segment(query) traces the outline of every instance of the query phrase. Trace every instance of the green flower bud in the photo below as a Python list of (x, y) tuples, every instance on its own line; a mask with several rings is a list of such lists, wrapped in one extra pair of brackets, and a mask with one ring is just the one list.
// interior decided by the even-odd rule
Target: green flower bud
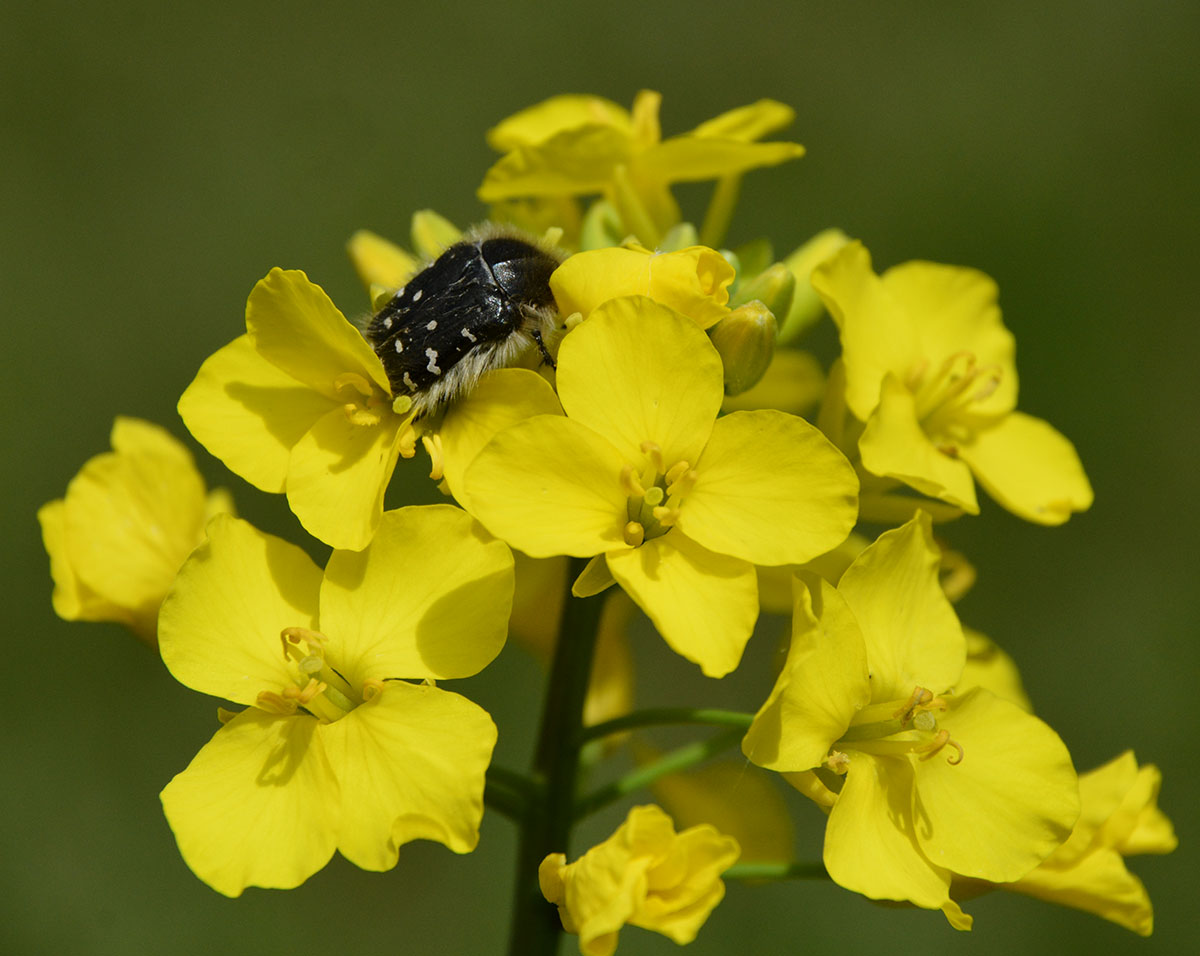
[(750, 280), (739, 285), (730, 302), (731, 307), (735, 308), (755, 300), (761, 302), (775, 315), (787, 315), (792, 303), (797, 283), (794, 275), (784, 263), (775, 263)]
[(724, 369), (724, 387), (726, 395), (737, 395), (751, 388), (760, 380), (770, 364), (774, 353), (777, 334), (777, 322), (771, 310), (760, 301), (754, 300), (735, 309), (709, 329), (709, 336), (722, 358)]

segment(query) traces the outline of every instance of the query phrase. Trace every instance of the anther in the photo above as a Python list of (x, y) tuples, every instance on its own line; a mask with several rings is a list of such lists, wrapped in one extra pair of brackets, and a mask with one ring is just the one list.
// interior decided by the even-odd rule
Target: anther
[(439, 432), (420, 436), (422, 443), (431, 460), (430, 480), (439, 481), (444, 477), (444, 457), (442, 444)]
[(623, 527), (623, 535), (625, 543), (632, 547), (638, 547), (644, 542), (645, 536), (645, 528), (639, 523), (634, 521), (630, 521)]
[(961, 763), (965, 755), (964, 751), (960, 744), (950, 738), (949, 731), (942, 728), (937, 734), (932, 742), (927, 746), (914, 751), (921, 754), (919, 759), (923, 761), (930, 759), (948, 745), (954, 748), (957, 752), (957, 759), (952, 756), (947, 758), (947, 762), (951, 765), (957, 765)]
[(696, 470), (688, 468), (673, 481), (668, 478), (667, 494), (672, 498), (686, 496), (694, 487), (699, 477), (699, 473)]
[(661, 526), (666, 527), (671, 527), (676, 523), (680, 515), (679, 509), (670, 507), (659, 506), (652, 509), (652, 514)]
[(689, 471), (690, 465), (687, 461), (681, 460), (671, 467), (666, 473), (664, 477), (665, 483), (668, 487), (674, 484)]
[(635, 473), (635, 466), (628, 464), (621, 469), (620, 482), (622, 490), (626, 493), (627, 497), (641, 497), (646, 494), (646, 490), (638, 479)]
[(933, 693), (917, 685), (906, 703), (892, 714), (892, 719), (899, 719), (902, 727), (907, 725), (912, 718), (917, 708), (928, 703), (933, 700)]
[(656, 472), (660, 474), (664, 473), (666, 469), (662, 451), (660, 446), (656, 443), (651, 441), (645, 441), (641, 443), (640, 448), (643, 453), (647, 454)]
[(834, 750), (829, 753), (824, 762), (824, 766), (835, 773), (841, 775), (845, 775), (849, 769), (850, 759), (846, 753)]

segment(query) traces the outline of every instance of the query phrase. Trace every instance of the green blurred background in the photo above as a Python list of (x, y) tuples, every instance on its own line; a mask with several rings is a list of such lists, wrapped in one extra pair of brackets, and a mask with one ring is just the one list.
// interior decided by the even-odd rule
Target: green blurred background
[[(299, 889), (223, 899), (196, 880), (178, 857), (156, 794), (215, 730), (214, 703), (176, 685), (155, 658), (114, 626), (62, 623), (50, 611), (50, 581), (34, 515), (106, 441), (114, 414), (145, 416), (186, 437), (173, 405), (204, 357), (239, 333), (246, 293), (272, 265), (303, 268), (351, 313), (366, 305), (342, 250), (345, 238), (362, 226), (404, 240), (412, 210), (433, 206), (463, 225), (483, 215), (472, 193), (491, 159), (482, 135), (497, 120), (556, 91), (598, 92), (627, 105), (641, 86), (663, 91), (666, 134), (766, 95), (794, 104), (805, 160), (749, 177), (731, 242), (769, 233), (782, 253), (828, 224), (865, 238), (880, 268), (912, 257), (974, 265), (999, 280), (1006, 320), (1018, 338), (1023, 409), (1049, 419), (1077, 443), (1097, 492), (1094, 509), (1056, 530), (1025, 525), (985, 501), (983, 515), (947, 529), (982, 572), (960, 613), (1015, 654), (1040, 713), (1064, 736), (1082, 770), (1131, 747), (1166, 773), (1162, 802), (1185, 842), (1175, 856), (1134, 860), (1156, 903), (1158, 933), (1148, 942), (1093, 917), (998, 893), (975, 902), (976, 932), (956, 935), (936, 913), (884, 910), (830, 885), (733, 886), (691, 950), (692, 954), (908, 950), (929, 945), (969, 953), (1188, 953), (1198, 906), (1195, 880), (1197, 621), (1197, 265), (1200, 4), (1184, 3), (847, 4), (612, 2), (581, 11), (524, 2), (407, 6), (352, 0), (341, 4), (7, 3), (1, 40), (0, 281), (5, 312), (3, 578), (10, 600), (0, 804), (0, 951), (7, 953), (248, 953), (269, 950), (501, 953), (505, 934), (513, 838), (507, 821), (488, 814), (480, 851), (462, 859), (430, 843), (406, 847), (394, 872), (370, 875), (337, 860)], [(538, 669), (514, 648), (467, 688), (500, 722), (502, 760), (526, 760)], [(647, 635), (638, 654), (682, 700), (732, 702), (741, 685), (711, 687)], [(243, 514), (273, 531), (296, 534), (280, 501), (254, 492), (197, 449), (206, 476), (233, 487)], [(797, 802), (799, 853), (819, 854), (820, 814)], [(667, 939), (627, 929), (621, 954), (675, 952)], [(761, 693), (761, 652), (753, 646), (743, 683)]]

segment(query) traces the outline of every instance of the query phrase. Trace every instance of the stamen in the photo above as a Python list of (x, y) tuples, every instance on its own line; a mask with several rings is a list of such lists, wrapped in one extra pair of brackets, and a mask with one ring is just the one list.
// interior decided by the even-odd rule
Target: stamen
[(953, 756), (946, 758), (949, 765), (956, 766), (963, 761), (965, 754), (962, 746), (950, 738), (949, 730), (941, 729), (937, 734), (932, 742), (925, 747), (919, 748), (913, 751), (921, 754), (919, 759), (923, 761), (930, 759), (948, 745), (954, 748), (957, 752), (957, 760)]
[(906, 703), (892, 714), (892, 719), (899, 719), (903, 728), (912, 720), (914, 713), (918, 707), (924, 705), (933, 700), (933, 693), (917, 685)]
[(641, 497), (646, 494), (646, 490), (635, 474), (635, 466), (628, 464), (622, 468), (620, 476), (620, 484), (627, 497)]
[(848, 754), (834, 750), (829, 753), (824, 762), (824, 766), (828, 769), (839, 775), (845, 775), (849, 769), (850, 761)]
[(690, 467), (689, 463), (685, 460), (681, 460), (671, 467), (664, 476), (665, 484), (669, 487), (674, 484), (685, 474), (689, 471)]
[(278, 693), (270, 691), (261, 691), (256, 698), (256, 706), (267, 712), (285, 716), (295, 715), (298, 705), (295, 700), (288, 700)]
[(644, 542), (645, 536), (645, 530), (642, 524), (634, 521), (630, 521), (623, 527), (623, 536), (626, 544), (632, 547), (638, 547)]
[(431, 460), (430, 478), (434, 481), (440, 481), (444, 475), (444, 459), (442, 443), (439, 433), (421, 435), (421, 441)]
[(350, 389), (357, 392), (365, 399), (369, 399), (373, 394), (374, 390), (369, 382), (360, 374), (353, 372), (345, 372), (333, 379), (334, 391), (341, 392), (345, 389)]
[(657, 443), (649, 441), (645, 441), (641, 443), (640, 448), (643, 453), (647, 454), (657, 474), (662, 474), (667, 470), (665, 464), (661, 448)]
[(671, 527), (676, 523), (680, 515), (679, 509), (670, 507), (659, 506), (652, 509), (652, 513), (654, 517), (662, 527)]

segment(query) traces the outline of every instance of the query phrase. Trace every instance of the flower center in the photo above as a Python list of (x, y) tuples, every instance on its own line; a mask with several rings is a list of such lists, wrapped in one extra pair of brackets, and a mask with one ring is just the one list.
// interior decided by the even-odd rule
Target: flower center
[(375, 426), (379, 424), (392, 404), (392, 399), (381, 391), (358, 372), (346, 372), (336, 377), (333, 382), (334, 390), (345, 402), (343, 409), (348, 420), (355, 425)]
[(966, 420), (974, 405), (987, 399), (995, 392), (1001, 382), (1001, 368), (997, 365), (979, 366), (975, 354), (967, 351), (961, 351), (951, 355), (932, 373), (927, 359), (922, 359), (910, 372), (905, 384), (914, 395), (917, 415), (923, 429), (927, 434), (944, 438), (947, 453), (953, 453), (954, 442), (966, 438), (970, 424)]
[(928, 760), (947, 747), (953, 748), (946, 761), (952, 765), (959, 765), (965, 757), (962, 746), (951, 738), (949, 731), (939, 726), (936, 713), (945, 711), (949, 705), (945, 699), (918, 685), (907, 700), (873, 704), (860, 711), (842, 737), (832, 745), (826, 767), (836, 773), (844, 773), (849, 761), (844, 751), (855, 751), (883, 756), (918, 755), (920, 760)]
[(623, 529), (624, 541), (632, 547), (639, 547), (644, 541), (666, 534), (678, 519), (684, 499), (696, 483), (698, 475), (687, 461), (681, 460), (667, 466), (660, 446), (647, 440), (639, 445), (644, 457), (642, 465), (626, 464), (620, 474), (620, 483), (627, 496), (627, 521)]
[(281, 692), (263, 691), (257, 697), (256, 706), (271, 713), (292, 715), (301, 707), (324, 724), (340, 719), (372, 695), (375, 688), (364, 685), (363, 694), (356, 693), (345, 679), (328, 664), (323, 654), (328, 639), (324, 634), (302, 627), (287, 627), (280, 634), (285, 659), (293, 666), (293, 684), (284, 687)]

